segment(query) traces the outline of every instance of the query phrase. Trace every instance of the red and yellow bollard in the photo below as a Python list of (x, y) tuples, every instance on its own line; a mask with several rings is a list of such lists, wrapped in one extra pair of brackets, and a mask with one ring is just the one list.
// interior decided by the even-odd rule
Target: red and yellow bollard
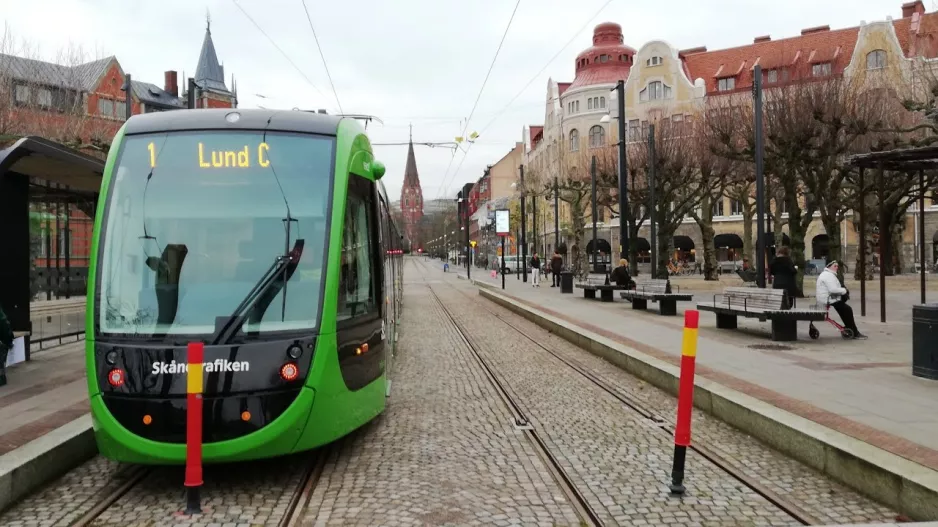
[(200, 342), (188, 343), (187, 352), (187, 413), (185, 486), (187, 490), (187, 501), (186, 514), (201, 514), (199, 488), (203, 485), (202, 468), (202, 445), (203, 373), (204, 344)]
[(693, 404), (695, 360), (698, 336), (699, 310), (687, 310), (685, 314), (685, 323), (683, 336), (678, 401), (677, 419), (675, 430), (675, 446), (672, 473), (672, 481), (670, 488), (672, 494), (681, 495), (686, 491), (683, 484), (686, 450), (691, 441), (691, 419)]

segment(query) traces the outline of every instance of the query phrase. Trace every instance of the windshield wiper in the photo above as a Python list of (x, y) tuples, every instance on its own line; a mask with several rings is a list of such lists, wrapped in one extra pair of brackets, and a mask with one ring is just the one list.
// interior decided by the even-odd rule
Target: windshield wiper
[[(305, 243), (305, 239), (297, 239), (289, 253), (279, 256), (255, 284), (242, 301), (229, 316), (216, 319), (216, 331), (211, 340), (211, 345), (225, 344), (238, 332), (247, 320), (249, 311), (253, 315), (251, 319), (259, 320), (272, 301), (296, 271)], [(282, 276), (283, 281), (277, 280)]]

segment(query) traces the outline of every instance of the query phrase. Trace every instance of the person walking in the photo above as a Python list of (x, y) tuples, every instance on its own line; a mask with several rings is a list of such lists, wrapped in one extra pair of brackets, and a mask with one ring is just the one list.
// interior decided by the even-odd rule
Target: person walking
[(818, 276), (816, 288), (816, 297), (818, 306), (831, 306), (837, 311), (841, 318), (845, 327), (853, 331), (854, 339), (867, 340), (867, 335), (862, 335), (856, 325), (852, 308), (846, 303), (850, 293), (840, 282), (837, 276), (839, 265), (838, 261), (834, 259)]
[(790, 257), (790, 249), (786, 246), (778, 248), (778, 253), (770, 265), (770, 273), (773, 277), (773, 289), (779, 289), (787, 291), (787, 308), (792, 308), (794, 304), (794, 300), (798, 293), (796, 282), (797, 267), (793, 263)]
[(560, 287), (560, 276), (562, 271), (563, 265), (563, 260), (559, 252), (555, 251), (552, 257), (550, 262), (553, 281), (551, 287)]
[(532, 279), (532, 287), (539, 287), (540, 285), (539, 281), (541, 268), (541, 263), (539, 258), (536, 252), (534, 252), (529, 262), (531, 267)]

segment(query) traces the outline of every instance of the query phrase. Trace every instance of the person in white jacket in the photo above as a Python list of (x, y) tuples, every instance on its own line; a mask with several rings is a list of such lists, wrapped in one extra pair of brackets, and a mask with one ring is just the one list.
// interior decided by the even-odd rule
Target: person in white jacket
[(818, 306), (824, 306), (829, 305), (835, 309), (843, 321), (844, 326), (852, 330), (855, 339), (866, 339), (867, 337), (861, 334), (856, 325), (852, 309), (846, 302), (844, 295), (848, 295), (848, 290), (842, 286), (837, 276), (839, 265), (836, 260), (829, 263), (823, 271), (818, 276), (816, 287), (816, 297)]

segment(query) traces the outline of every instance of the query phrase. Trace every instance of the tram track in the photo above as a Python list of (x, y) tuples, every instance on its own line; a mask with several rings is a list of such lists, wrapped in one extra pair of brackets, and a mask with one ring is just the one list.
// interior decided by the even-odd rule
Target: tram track
[[(292, 487), (290, 500), (283, 514), (276, 524), (279, 527), (295, 527), (300, 525), (309, 505), (310, 498), (320, 479), (331, 448), (327, 446), (312, 452), (309, 460), (304, 468), (298, 483)], [(69, 525), (72, 527), (90, 527), (102, 524), (98, 521), (101, 516), (161, 468), (135, 465), (126, 467), (119, 475), (124, 481), (114, 487), (101, 492), (92, 505), (83, 515)], [(166, 518), (148, 518), (155, 525), (162, 525)], [(185, 502), (185, 491), (179, 493), (180, 505)], [(175, 514), (185, 514), (181, 507)], [(204, 493), (201, 501), (207, 501)]]
[[(475, 305), (501, 322), (512, 330), (568, 368), (574, 371), (589, 382), (614, 398), (650, 423), (653, 429), (674, 438), (674, 426), (645, 403), (624, 392), (583, 365), (546, 346), (498, 312), (483, 306), (481, 302), (477, 302), (478, 297), (468, 294), (448, 281), (441, 281), (465, 298), (475, 301)], [(827, 523), (816, 517), (801, 507), (747, 475), (744, 470), (714, 448), (698, 444), (691, 444), (689, 448), (757, 494), (761, 496), (795, 520), (803, 525), (823, 525)], [(442, 306), (441, 299), (431, 290), (434, 296)], [(444, 310), (452, 320), (452, 315), (444, 306)], [(425, 263), (420, 263), (426, 271)]]
[(571, 503), (580, 519), (589, 525), (602, 526), (606, 524), (581, 492), (561, 464), (558, 458), (540, 436), (527, 417), (506, 382), (483, 356), (469, 337), (469, 333), (463, 327), (424, 278), (431, 295), (469, 351), (481, 367), (486, 377), (496, 390), (512, 417), (513, 425), (526, 434), (539, 456)]

